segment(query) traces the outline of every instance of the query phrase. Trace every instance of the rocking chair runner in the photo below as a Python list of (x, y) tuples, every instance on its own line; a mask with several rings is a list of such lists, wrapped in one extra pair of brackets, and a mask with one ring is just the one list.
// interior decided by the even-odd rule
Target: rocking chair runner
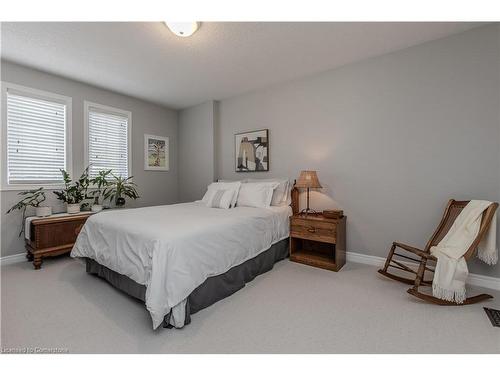
[[(430, 248), (437, 245), (444, 237), (451, 227), (457, 217), (469, 201), (456, 201), (451, 199), (448, 203), (443, 216), (437, 228), (423, 250), (411, 246), (396, 242), (393, 243), (386, 260), (384, 267), (377, 272), (389, 278), (414, 286), (406, 291), (418, 298), (440, 305), (463, 305), (475, 303), (493, 297), (487, 294), (481, 294), (468, 298), (461, 304), (456, 303), (443, 300), (419, 291), (420, 286), (425, 286), (432, 285), (432, 279), (425, 280), (424, 277), (426, 271), (433, 273), (434, 269), (428, 267), (427, 263), (430, 261), (436, 262), (437, 258), (430, 253)], [(471, 259), (476, 253), (479, 244), (488, 230), (499, 204), (495, 202), (490, 205), (483, 213), (480, 228), (477, 236), (467, 251), (464, 255), (465, 260)], [(391, 267), (398, 269), (413, 275), (413, 278), (406, 278), (387, 271)], [(396, 256), (418, 264), (417, 270), (399, 261), (392, 259)], [(417, 260), (413, 257), (402, 254), (396, 252), (396, 248), (402, 249), (416, 256)]]

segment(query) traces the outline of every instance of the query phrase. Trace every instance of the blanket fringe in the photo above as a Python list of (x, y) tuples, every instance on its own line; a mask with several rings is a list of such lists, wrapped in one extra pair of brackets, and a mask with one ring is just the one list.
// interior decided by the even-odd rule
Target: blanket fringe
[(434, 297), (447, 301), (459, 303), (460, 304), (464, 302), (466, 298), (466, 291), (465, 286), (463, 289), (459, 290), (452, 290), (444, 289), (440, 287), (437, 285), (433, 284), (432, 288)]
[(498, 261), (498, 250), (493, 252), (481, 251), (480, 249), (477, 253), (477, 256), (480, 260), (489, 265), (493, 265), (497, 263)]

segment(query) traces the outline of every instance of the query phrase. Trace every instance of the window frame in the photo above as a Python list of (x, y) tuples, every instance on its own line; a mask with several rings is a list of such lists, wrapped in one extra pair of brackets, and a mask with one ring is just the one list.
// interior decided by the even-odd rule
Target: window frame
[(84, 163), (85, 167), (89, 166), (89, 112), (91, 108), (96, 108), (103, 111), (103, 112), (122, 116), (127, 117), (127, 177), (132, 175), (132, 147), (131, 143), (132, 123), (132, 112), (130, 111), (89, 101), (84, 99)]
[(8, 153), (7, 136), (8, 132), (7, 113), (7, 93), (10, 91), (21, 96), (26, 96), (59, 103), (64, 104), (66, 108), (65, 139), (65, 169), (71, 177), (73, 168), (72, 167), (72, 98), (70, 97), (43, 90), (33, 88), (4, 81), (0, 81), (1, 91), (1, 118), (2, 126), (0, 147), (1, 147), (2, 162), (1, 187), (1, 191), (18, 191), (31, 189), (41, 187), (48, 190), (59, 189), (64, 187), (64, 183), (43, 183), (13, 184), (9, 183), (8, 176)]

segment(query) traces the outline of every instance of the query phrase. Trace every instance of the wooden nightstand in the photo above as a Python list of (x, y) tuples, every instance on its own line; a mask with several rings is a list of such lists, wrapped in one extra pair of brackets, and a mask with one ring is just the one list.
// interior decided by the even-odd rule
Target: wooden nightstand
[(339, 271), (345, 263), (346, 239), (346, 215), (339, 219), (324, 218), (321, 214), (310, 214), (306, 216), (300, 215), (293, 215), (290, 219), (290, 260), (296, 262), (335, 271)]
[(69, 215), (55, 215), (51, 217), (34, 219), (30, 222), (29, 235), (29, 239), (24, 240), (27, 253), (26, 256), (29, 261), (33, 261), (33, 265), (35, 269), (41, 269), (42, 261), (45, 257), (60, 255), (71, 251), (78, 235), (88, 217), (94, 213), (89, 212), (81, 212), (81, 213)]

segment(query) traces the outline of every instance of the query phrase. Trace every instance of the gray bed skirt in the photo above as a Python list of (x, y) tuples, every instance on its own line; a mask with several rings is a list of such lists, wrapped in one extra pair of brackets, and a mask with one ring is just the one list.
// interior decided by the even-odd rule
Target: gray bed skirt
[[(288, 249), (289, 239), (287, 238), (269, 247), (271, 248), (220, 275), (208, 278), (189, 295), (186, 304), (186, 309), (185, 324), (189, 324), (191, 320), (190, 316), (198, 311), (207, 307), (222, 299), (227, 297), (244, 287), (246, 283), (252, 281), (255, 277), (272, 269), (275, 263), (285, 258), (288, 254)], [(94, 274), (107, 281), (112, 285), (123, 292), (144, 302), (145, 300), (146, 286), (137, 283), (128, 277), (118, 273), (100, 264), (94, 260), (86, 257), (86, 273)], [(163, 328), (173, 328), (169, 323), (171, 311), (164, 318)]]

